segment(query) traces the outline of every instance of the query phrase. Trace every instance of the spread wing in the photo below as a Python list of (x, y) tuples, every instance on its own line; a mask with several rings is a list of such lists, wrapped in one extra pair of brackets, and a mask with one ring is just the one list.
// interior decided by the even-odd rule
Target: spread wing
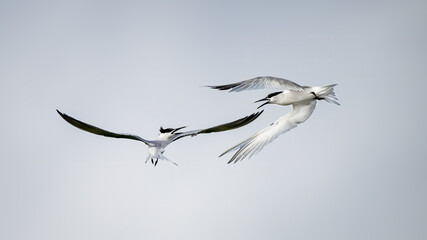
[(155, 142), (153, 141), (146, 140), (136, 135), (116, 133), (108, 131), (102, 129), (83, 122), (69, 116), (57, 110), (56, 110), (61, 117), (70, 124), (77, 128), (97, 135), (101, 135), (107, 137), (122, 138), (135, 140), (144, 142), (146, 145), (151, 146), (155, 145)]
[(227, 153), (232, 151), (237, 150), (237, 151), (229, 161), (228, 163), (234, 162), (235, 163), (249, 156), (249, 158), (256, 154), (262, 150), (264, 146), (270, 143), (275, 140), (278, 136), (294, 128), (300, 123), (301, 123), (308, 119), (314, 110), (315, 108), (316, 102), (315, 100), (302, 104), (294, 104), (291, 112), (283, 116), (277, 120), (269, 126), (263, 129), (254, 135), (227, 150), (219, 156), (220, 157)]
[(275, 77), (267, 76), (258, 77), (243, 81), (235, 83), (223, 85), (213, 86), (207, 86), (213, 89), (224, 90), (230, 90), (230, 92), (238, 92), (246, 90), (262, 89), (266, 88), (275, 89), (283, 89), (297, 91), (303, 91), (303, 88), (295, 82), (285, 79)]
[(190, 131), (178, 133), (175, 134), (172, 141), (174, 141), (187, 136), (196, 136), (194, 135), (209, 133), (226, 131), (242, 127), (250, 123), (260, 116), (262, 114), (263, 110), (258, 112), (257, 112), (250, 115), (231, 122), (204, 129), (202, 129)]

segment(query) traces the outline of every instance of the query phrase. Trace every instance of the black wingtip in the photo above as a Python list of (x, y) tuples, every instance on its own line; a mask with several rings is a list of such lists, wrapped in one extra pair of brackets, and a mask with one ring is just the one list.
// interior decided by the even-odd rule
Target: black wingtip
[(231, 84), (222, 85), (214, 86), (206, 86), (213, 89), (222, 90), (230, 90), (230, 91), (235, 87), (239, 85), (239, 83), (235, 83)]
[(57, 109), (56, 108), (57, 113), (64, 119), (65, 119), (67, 115), (63, 113)]
[(206, 85), (204, 86), (212, 89), (222, 90), (218, 87), (220, 86), (212, 86)]

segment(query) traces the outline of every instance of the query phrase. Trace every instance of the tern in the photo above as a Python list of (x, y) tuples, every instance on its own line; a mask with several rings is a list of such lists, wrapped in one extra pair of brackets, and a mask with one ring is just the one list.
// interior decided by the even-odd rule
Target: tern
[(268, 76), (263, 76), (231, 84), (214, 86), (207, 86), (213, 89), (224, 90), (228, 90), (231, 92), (238, 92), (248, 90), (268, 88), (273, 89), (282, 89), (282, 91), (274, 92), (255, 102), (265, 102), (258, 107), (258, 109), (267, 104), (292, 105), (293, 107), (291, 111), (278, 119), (269, 126), (265, 128), (243, 141), (230, 148), (220, 155), (220, 157), (229, 152), (236, 151), (228, 163), (234, 162), (235, 163), (247, 157), (251, 157), (260, 152), (264, 146), (276, 139), (280, 135), (294, 128), (299, 124), (304, 122), (310, 117), (314, 110), (318, 100), (324, 100), (332, 104), (340, 105), (337, 101), (334, 91), (335, 84), (322, 87), (301, 86), (294, 82), (286, 79)]
[(136, 140), (145, 143), (148, 147), (148, 155), (145, 162), (146, 163), (150, 160), (155, 167), (159, 160), (165, 160), (177, 165), (176, 163), (170, 160), (163, 155), (166, 147), (173, 142), (181, 138), (189, 136), (195, 136), (199, 134), (203, 134), (216, 132), (220, 132), (239, 128), (248, 124), (258, 118), (263, 111), (260, 111), (234, 121), (208, 128), (183, 132), (177, 132), (180, 130), (187, 127), (186, 126), (177, 128), (166, 128), (160, 127), (160, 132), (156, 140), (147, 140), (139, 136), (131, 134), (116, 133), (105, 130), (91, 125), (78, 120), (63, 113), (58, 110), (56, 110), (61, 117), (70, 124), (77, 128), (97, 135), (101, 135), (107, 137), (122, 138)]

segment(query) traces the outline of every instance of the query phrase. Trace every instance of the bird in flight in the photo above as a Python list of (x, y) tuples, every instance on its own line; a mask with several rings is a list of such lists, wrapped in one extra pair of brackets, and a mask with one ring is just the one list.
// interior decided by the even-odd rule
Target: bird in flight
[(177, 165), (176, 163), (170, 160), (163, 155), (166, 147), (173, 142), (181, 138), (189, 136), (195, 136), (199, 134), (204, 134), (209, 133), (226, 131), (242, 127), (253, 121), (261, 115), (263, 111), (260, 111), (234, 121), (208, 128), (182, 132), (178, 131), (182, 129), (187, 127), (186, 126), (177, 128), (166, 128), (160, 127), (160, 132), (156, 140), (147, 140), (139, 136), (131, 134), (116, 133), (105, 130), (83, 122), (78, 120), (63, 113), (58, 110), (56, 110), (61, 117), (70, 124), (77, 128), (97, 135), (101, 135), (107, 137), (122, 138), (136, 140), (145, 143), (148, 147), (148, 155), (145, 162), (151, 161), (154, 166), (156, 166), (159, 160), (165, 160)]
[(265, 128), (243, 141), (230, 148), (220, 155), (220, 157), (229, 152), (236, 151), (228, 163), (234, 162), (235, 163), (247, 157), (251, 157), (261, 151), (263, 147), (273, 141), (280, 135), (294, 128), (299, 124), (305, 121), (310, 117), (314, 110), (318, 100), (324, 100), (332, 104), (340, 105), (337, 101), (334, 91), (335, 84), (322, 87), (301, 86), (293, 81), (275, 77), (267, 76), (263, 76), (235, 83), (215, 86), (207, 86), (213, 89), (222, 90), (228, 90), (231, 92), (238, 92), (247, 90), (262, 89), (266, 88), (273, 89), (281, 89), (281, 91), (271, 93), (264, 98), (255, 102), (264, 102), (257, 108), (260, 108), (267, 104), (290, 105), (293, 107), (291, 111), (278, 119), (269, 126)]

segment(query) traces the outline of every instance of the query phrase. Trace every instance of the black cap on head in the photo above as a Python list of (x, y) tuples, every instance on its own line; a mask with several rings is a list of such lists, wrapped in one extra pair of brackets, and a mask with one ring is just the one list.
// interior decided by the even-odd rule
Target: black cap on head
[(171, 132), (175, 129), (169, 128), (163, 129), (165, 128), (161, 127), (160, 127), (159, 131), (161, 132), (159, 133), (166, 133)]
[(267, 98), (272, 98), (272, 97), (277, 95), (283, 92), (284, 91), (279, 91), (281, 92), (275, 92), (268, 95)]

